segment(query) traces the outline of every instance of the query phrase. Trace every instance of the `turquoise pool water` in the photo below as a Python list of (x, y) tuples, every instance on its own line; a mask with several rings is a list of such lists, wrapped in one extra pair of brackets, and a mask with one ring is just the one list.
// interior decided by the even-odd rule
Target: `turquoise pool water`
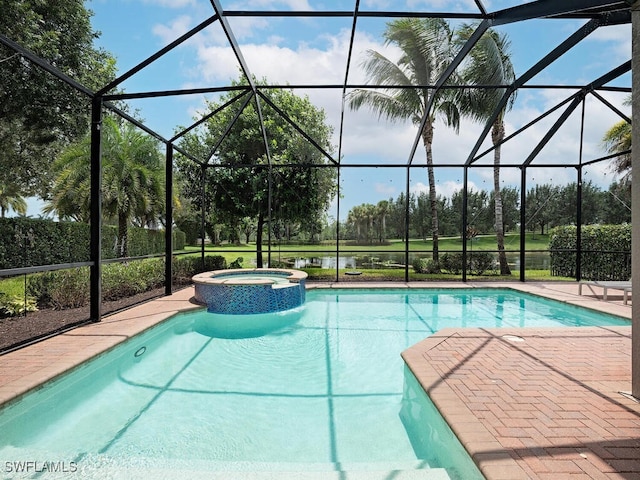
[[(626, 320), (526, 295), (497, 290), (330, 290), (308, 290), (306, 305), (290, 311), (258, 316), (220, 316), (201, 310), (174, 317), (0, 411), (0, 465), (7, 478), (68, 478), (72, 472), (82, 478), (247, 478), (270, 471), (277, 478), (287, 478), (288, 472), (305, 472), (305, 478), (410, 478), (471, 479), (482, 477), (401, 360), (400, 352), (444, 327), (534, 327), (602, 325), (629, 325)], [(346, 472), (360, 472), (361, 477), (348, 476)]]

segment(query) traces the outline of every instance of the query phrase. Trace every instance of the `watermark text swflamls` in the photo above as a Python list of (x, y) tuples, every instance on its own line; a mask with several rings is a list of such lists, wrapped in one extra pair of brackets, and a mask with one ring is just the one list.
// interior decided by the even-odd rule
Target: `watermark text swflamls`
[(5, 461), (4, 466), (4, 473), (74, 473), (78, 471), (78, 466), (77, 462), (71, 461), (36, 461), (29, 460), (25, 461)]

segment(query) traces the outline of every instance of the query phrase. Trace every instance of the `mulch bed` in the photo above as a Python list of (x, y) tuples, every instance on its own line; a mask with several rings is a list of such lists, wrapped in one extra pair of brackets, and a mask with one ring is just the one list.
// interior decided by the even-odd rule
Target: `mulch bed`
[[(0, 354), (36, 340), (88, 322), (90, 317), (90, 310), (87, 306), (79, 308), (60, 310), (46, 309), (30, 312), (25, 316), (0, 318)], [(102, 305), (103, 316), (137, 304), (144, 301), (164, 295), (164, 288), (160, 288), (137, 295), (113, 301), (105, 301)]]

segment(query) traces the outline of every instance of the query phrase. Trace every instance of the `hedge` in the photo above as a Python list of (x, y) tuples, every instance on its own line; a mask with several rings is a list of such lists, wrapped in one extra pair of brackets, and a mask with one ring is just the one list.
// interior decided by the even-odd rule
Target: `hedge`
[[(27, 294), (30, 302), (35, 302), (38, 308), (48, 308), (59, 309), (76, 308), (88, 305), (90, 300), (89, 281), (89, 267), (80, 267), (73, 269), (68, 269), (32, 274), (27, 277)], [(165, 263), (163, 258), (153, 258), (121, 263), (111, 263), (103, 265), (102, 274), (102, 297), (104, 301), (121, 299), (162, 287), (164, 283)], [(172, 280), (176, 286), (189, 284), (193, 275), (202, 271), (226, 269), (227, 265), (224, 256), (216, 255), (214, 256), (205, 256), (205, 264), (203, 268), (201, 257), (191, 256), (174, 258)], [(3, 299), (0, 295), (0, 317), (12, 315), (11, 299)], [(23, 300), (20, 308), (24, 308)]]
[[(467, 272), (473, 275), (482, 275), (491, 270), (494, 275), (496, 262), (494, 256), (488, 252), (467, 252)], [(462, 253), (450, 253), (448, 252), (441, 255), (440, 263), (440, 267), (451, 274), (458, 275), (463, 271), (463, 257)]]
[[(0, 269), (4, 269), (43, 265), (54, 265), (64, 263), (86, 262), (90, 260), (90, 230), (88, 224), (73, 222), (56, 222), (51, 220), (18, 217), (14, 218), (0, 218)], [(164, 231), (130, 227), (128, 232), (130, 256), (137, 256), (164, 253)], [(105, 224), (102, 229), (102, 258), (108, 259), (117, 257), (115, 247), (117, 235), (117, 227)], [(184, 249), (186, 239), (184, 233), (176, 229), (173, 233), (174, 250)]]
[[(621, 225), (586, 225), (581, 227), (581, 249), (582, 253), (580, 267), (581, 279), (592, 280), (613, 280), (624, 281), (629, 280), (631, 273), (631, 224)], [(550, 232), (550, 239), (549, 244), (551, 271), (552, 275), (571, 277), (577, 277), (577, 226), (562, 226), (553, 228)]]

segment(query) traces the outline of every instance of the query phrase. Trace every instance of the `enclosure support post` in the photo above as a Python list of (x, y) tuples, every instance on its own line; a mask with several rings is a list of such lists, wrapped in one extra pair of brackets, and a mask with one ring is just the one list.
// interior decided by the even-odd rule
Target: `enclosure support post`
[(201, 263), (202, 271), (205, 271), (205, 227), (206, 205), (206, 191), (205, 187), (206, 183), (206, 166), (204, 163), (201, 167), (201, 177), (202, 181), (201, 186), (201, 203), (202, 201), (201, 210)]
[(410, 206), (409, 202), (410, 186), (410, 166), (407, 166), (406, 182), (405, 199), (406, 197), (405, 206), (405, 223), (404, 227), (405, 257), (405, 282), (409, 282), (409, 228)]
[(526, 257), (525, 253), (526, 243), (526, 168), (524, 165), (521, 169), (521, 198), (520, 205), (521, 203), (520, 214), (520, 264), (519, 279), (521, 282), (525, 282), (525, 267)]
[[(632, 171), (640, 171), (640, 144), (640, 96), (640, 1), (635, 1), (631, 8), (632, 14), (632, 116), (636, 121), (632, 122), (632, 145), (637, 148), (632, 148)], [(640, 286), (640, 267), (632, 268), (632, 282), (635, 286), (635, 290), (632, 294), (632, 395), (636, 398), (640, 398), (640, 302), (634, 301)], [(638, 266), (640, 261), (640, 181), (632, 182), (632, 264)]]
[(582, 217), (581, 209), (582, 203), (582, 168), (578, 166), (577, 170), (576, 207), (577, 205), (576, 214), (576, 280), (579, 281), (582, 276), (581, 271), (582, 249), (581, 235)]
[[(273, 168), (270, 162), (268, 168), (268, 199), (267, 203), (268, 207), (267, 226), (268, 233), (267, 238), (267, 265), (270, 267), (272, 264), (271, 256), (272, 254), (272, 212), (273, 198), (272, 200), (273, 192)], [(259, 263), (258, 267), (262, 267), (263, 265)], [(260, 251), (260, 257), (262, 257), (262, 251)]]
[(101, 286), (102, 282), (101, 247), (102, 233), (101, 229), (102, 215), (101, 189), (102, 185), (101, 156), (101, 131), (103, 102), (101, 97), (93, 97), (92, 102), (91, 120), (90, 177), (90, 255), (92, 263), (90, 270), (90, 319), (97, 322), (101, 320), (102, 314), (101, 310), (102, 298)]
[(337, 172), (337, 185), (336, 208), (336, 262), (335, 281), (338, 282), (339, 281), (340, 247), (340, 192), (341, 190), (340, 185), (341, 169), (338, 165)]
[(167, 142), (166, 147), (165, 180), (165, 197), (166, 211), (165, 234), (165, 295), (172, 295), (172, 271), (173, 235), (173, 145)]
[(583, 155), (584, 133), (585, 107), (585, 99), (583, 98), (582, 102), (581, 123), (578, 166), (577, 169), (577, 186), (576, 191), (577, 195), (576, 202), (576, 260), (576, 280), (579, 281), (582, 277), (581, 271), (582, 255), (582, 244), (581, 240), (582, 220), (582, 195), (583, 173), (582, 165)]
[(463, 168), (463, 179), (462, 202), (462, 231), (461, 235), (462, 239), (462, 281), (466, 283), (467, 277), (467, 233), (468, 211), (468, 167), (466, 164)]

